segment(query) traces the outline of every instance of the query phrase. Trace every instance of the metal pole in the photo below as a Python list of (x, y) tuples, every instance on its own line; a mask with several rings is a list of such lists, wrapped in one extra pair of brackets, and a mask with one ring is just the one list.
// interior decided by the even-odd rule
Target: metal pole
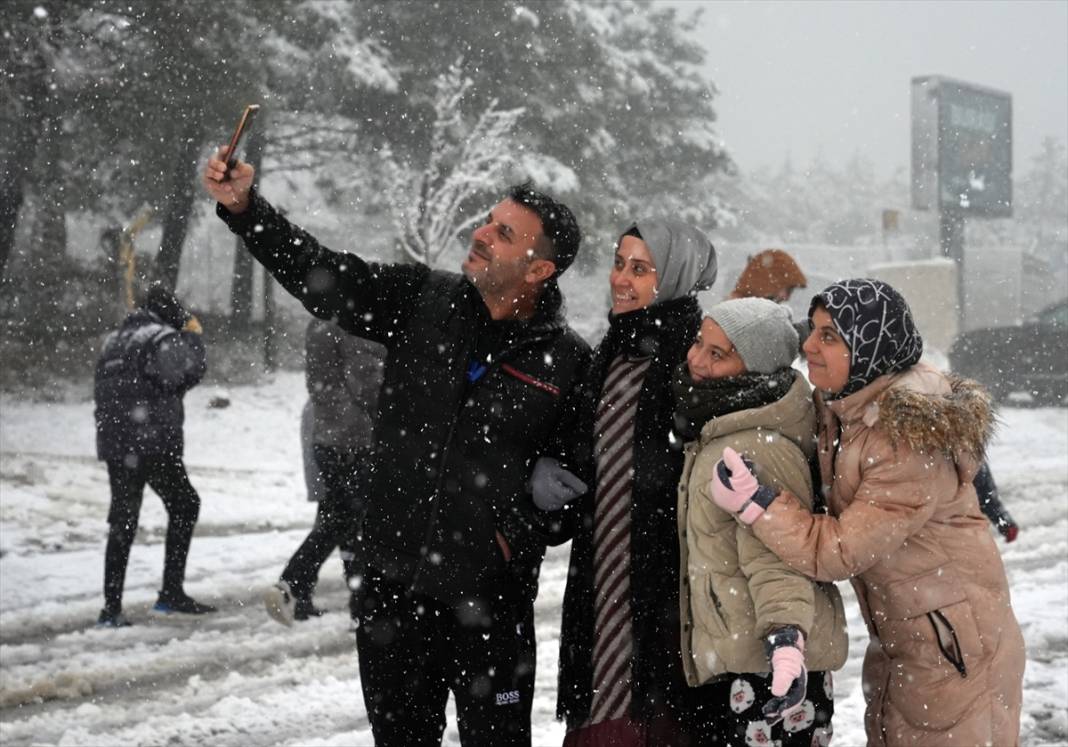
[(264, 266), (263, 271), (263, 302), (264, 306), (263, 337), (264, 366), (266, 371), (273, 372), (277, 366), (274, 334), (275, 304), (272, 290), (273, 279), (269, 271)]
[(961, 209), (943, 207), (940, 212), (939, 235), (939, 242), (943, 256), (952, 260), (956, 267), (957, 287), (958, 333), (965, 331), (965, 310), (966, 292), (964, 253), (964, 213)]

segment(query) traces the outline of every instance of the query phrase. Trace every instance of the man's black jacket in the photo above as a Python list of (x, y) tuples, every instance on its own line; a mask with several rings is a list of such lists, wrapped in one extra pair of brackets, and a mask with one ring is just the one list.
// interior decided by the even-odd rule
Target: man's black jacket
[(158, 455), (182, 456), (184, 447), (183, 431), (184, 419), (183, 395), (199, 382), (206, 371), (206, 352), (199, 335), (191, 332), (180, 332), (151, 311), (141, 308), (128, 315), (120, 327), (106, 338), (96, 366), (94, 392), (98, 458), (105, 461), (117, 461), (133, 467), (137, 456)]
[[(503, 594), (532, 602), (549, 530), (524, 488), (537, 456), (572, 453), (574, 390), (589, 360), (589, 346), (563, 322), (559, 292), (553, 283), (542, 296), (537, 313), (528, 323), (492, 322), (477, 290), (459, 275), (433, 271), (423, 266), (368, 263), (354, 255), (329, 251), (254, 193), (249, 210), (233, 217), (220, 205), (216, 211), (274, 277), (316, 317), (335, 320), (346, 331), (382, 343), (388, 349), (375, 434), (375, 458), (364, 530), (370, 567), (444, 602), (460, 603)], [(469, 372), (476, 348), (485, 351), (487, 335), (503, 342), (484, 371)], [(507, 564), (494, 537), (498, 530), (505, 537), (513, 555)]]

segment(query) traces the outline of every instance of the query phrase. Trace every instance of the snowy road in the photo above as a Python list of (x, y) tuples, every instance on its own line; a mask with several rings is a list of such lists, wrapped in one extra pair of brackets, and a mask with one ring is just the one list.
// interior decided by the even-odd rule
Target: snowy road
[[(157, 498), (146, 494), (138, 540), (131, 557), (125, 600), (134, 628), (97, 631), (92, 625), (99, 608), (108, 494), (105, 469), (94, 459), (91, 406), (86, 393), (59, 403), (28, 403), (9, 396), (0, 397), (0, 742), (6, 747), (26, 745), (371, 745), (338, 560), (328, 560), (316, 600), (333, 613), (287, 630), (266, 618), (260, 598), (310, 526), (315, 507), (303, 500), (297, 422), (304, 395), (302, 374), (286, 373), (261, 386), (231, 389), (229, 409), (217, 410), (206, 406), (218, 389), (194, 390), (187, 399), (187, 463), (204, 505), (189, 561), (188, 591), (221, 607), (219, 613), (200, 619), (150, 613), (160, 576), (165, 515)], [(1068, 745), (1068, 409), (1008, 409), (991, 459), (1006, 502), (1023, 526), (1019, 542), (1002, 547), (1028, 649), (1023, 736), (1024, 745)], [(567, 564), (566, 547), (549, 552), (537, 605), (539, 649), (534, 744), (559, 745), (564, 729), (553, 719), (560, 605)], [(859, 669), (865, 632), (848, 592), (852, 647), (849, 664), (836, 675), (835, 745), (852, 747), (864, 744)], [(451, 713), (445, 743), (459, 744)]]

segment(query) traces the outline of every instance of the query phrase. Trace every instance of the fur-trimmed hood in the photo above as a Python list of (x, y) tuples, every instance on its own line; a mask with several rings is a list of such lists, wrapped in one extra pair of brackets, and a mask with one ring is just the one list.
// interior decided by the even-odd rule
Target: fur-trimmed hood
[(860, 419), (869, 427), (879, 425), (893, 446), (902, 445), (917, 451), (967, 454), (981, 461), (996, 426), (996, 418), (990, 396), (976, 381), (944, 373), (925, 364), (917, 364), (906, 371), (881, 377), (863, 389), (842, 399), (826, 403), (844, 423)]
[(880, 421), (892, 445), (903, 444), (915, 451), (940, 451), (948, 453), (965, 452), (981, 460), (993, 433), (996, 422), (990, 396), (977, 382), (957, 376), (946, 376), (950, 387), (950, 394), (928, 394), (905, 387), (891, 387), (877, 399)]

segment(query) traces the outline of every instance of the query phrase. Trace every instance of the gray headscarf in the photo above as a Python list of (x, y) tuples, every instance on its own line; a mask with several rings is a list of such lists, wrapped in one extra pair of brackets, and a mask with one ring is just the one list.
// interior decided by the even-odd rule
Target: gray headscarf
[(717, 276), (717, 261), (714, 246), (704, 233), (691, 225), (669, 218), (655, 218), (637, 221), (626, 229), (623, 235), (636, 228), (649, 249), (657, 271), (658, 285), (657, 295), (654, 305), (690, 295), (711, 288)]

